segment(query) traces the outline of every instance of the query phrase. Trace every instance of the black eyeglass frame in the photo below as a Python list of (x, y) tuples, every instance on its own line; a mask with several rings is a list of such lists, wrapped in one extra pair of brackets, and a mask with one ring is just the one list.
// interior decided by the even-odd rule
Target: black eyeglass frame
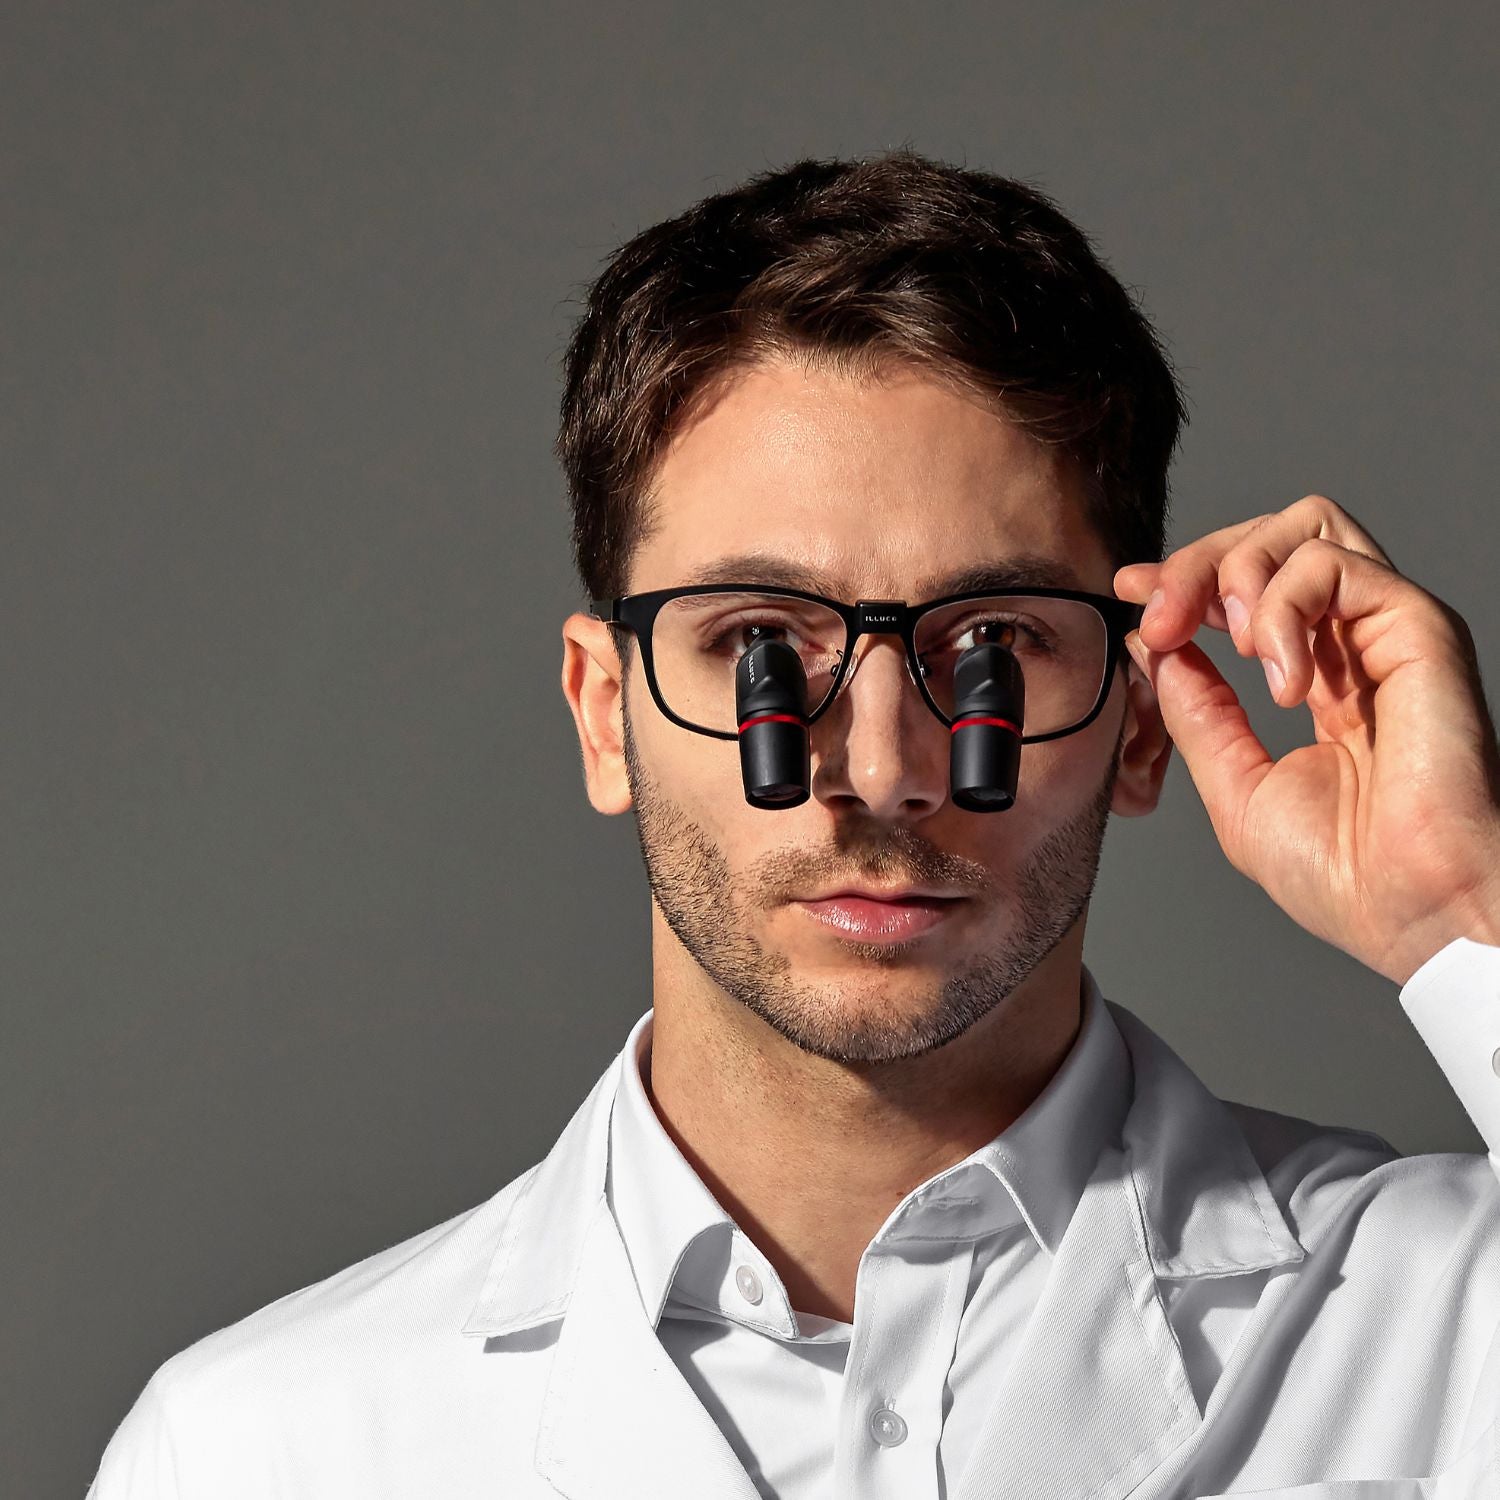
[(737, 732), (712, 730), (685, 720), (669, 709), (657, 684), (651, 648), (654, 620), (664, 606), (677, 597), (719, 593), (754, 593), (786, 597), (818, 604), (837, 612), (845, 621), (846, 645), (825, 698), (806, 720), (810, 726), (835, 702), (847, 677), (856, 641), (864, 634), (898, 634), (904, 643), (908, 673), (932, 713), (948, 728), (954, 723), (936, 704), (926, 686), (915, 649), (916, 623), (929, 611), (970, 600), (1012, 597), (1058, 598), (1083, 602), (1093, 606), (1105, 622), (1107, 649), (1105, 669), (1094, 706), (1086, 716), (1070, 727), (1038, 735), (1022, 735), (1021, 744), (1045, 742), (1075, 734), (1094, 722), (1108, 698), (1117, 665), (1129, 666), (1130, 658), (1124, 647), (1124, 636), (1139, 625), (1145, 606), (1115, 598), (1076, 590), (1041, 587), (979, 590), (943, 597), (912, 605), (903, 601), (861, 600), (852, 605), (810, 592), (779, 586), (732, 582), (646, 591), (609, 600), (590, 600), (591, 613), (604, 622), (630, 630), (638, 642), (650, 692), (659, 710), (672, 722), (692, 732), (724, 740), (738, 740)]

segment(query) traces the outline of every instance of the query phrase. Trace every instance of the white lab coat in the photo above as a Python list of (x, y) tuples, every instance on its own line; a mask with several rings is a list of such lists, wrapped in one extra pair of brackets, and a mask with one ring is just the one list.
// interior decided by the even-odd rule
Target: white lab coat
[[(1134, 1094), (1120, 1142), (1105, 1147), (1060, 1245), (1048, 1281), (951, 1500), (1183, 1500), (1231, 1494), (1304, 1500), (1496, 1500), (1500, 1495), (1500, 1188), (1494, 1156), (1449, 1154), (1401, 1158), (1381, 1139), (1218, 1100), (1159, 1037), (1124, 1007), (1106, 1001), (1129, 1049)], [(621, 1061), (615, 1059), (544, 1158), (483, 1205), (265, 1308), (174, 1356), (153, 1377), (109, 1445), (90, 1500), (622, 1500), (758, 1500), (755, 1485), (654, 1334), (604, 1195), (608, 1118)], [(1163, 1305), (1198, 1297), (1233, 1348), (1201, 1411)], [(1477, 960), (1500, 995), (1500, 949), (1468, 945)]]

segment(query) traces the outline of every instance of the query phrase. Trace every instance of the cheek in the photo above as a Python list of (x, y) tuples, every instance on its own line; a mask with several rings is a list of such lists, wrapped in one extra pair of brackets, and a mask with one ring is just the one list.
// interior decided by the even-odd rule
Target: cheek
[(757, 833), (756, 816), (766, 816), (745, 802), (737, 742), (693, 734), (653, 713), (649, 724), (633, 718), (633, 734), (641, 773), (648, 778), (651, 792), (693, 822), (720, 847), (732, 847)]
[(1087, 727), (1061, 739), (1026, 747), (1023, 753), (1023, 776), (1027, 769), (1027, 757), (1034, 757), (1038, 764), (1037, 778), (1051, 781), (1061, 790), (1068, 786), (1092, 791), (1109, 770), (1122, 729), (1127, 693), (1123, 677), (1117, 671), (1112, 690), (1098, 714)]
[(999, 819), (1017, 819), (1002, 837), (1030, 846), (1060, 824), (1069, 821), (1096, 793), (1109, 765), (1115, 735), (1103, 724), (1103, 713), (1092, 726), (1065, 739), (1023, 748), (1016, 805)]

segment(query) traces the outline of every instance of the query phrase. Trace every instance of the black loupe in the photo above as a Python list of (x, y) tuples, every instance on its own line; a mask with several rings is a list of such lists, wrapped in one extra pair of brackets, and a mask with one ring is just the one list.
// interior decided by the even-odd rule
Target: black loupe
[(955, 804), (974, 813), (1006, 811), (1014, 804), (1018, 782), (1024, 714), (1024, 680), (1016, 656), (1004, 647), (988, 643), (972, 647), (959, 658), (954, 672), (954, 713), (950, 744), (950, 794)]
[(805, 802), (810, 794), (810, 758), (806, 700), (807, 688), (805, 672), (798, 652), (782, 641), (765, 641), (751, 648), (737, 663), (735, 682), (738, 734), (743, 782), (747, 803), (764, 808), (789, 808)]

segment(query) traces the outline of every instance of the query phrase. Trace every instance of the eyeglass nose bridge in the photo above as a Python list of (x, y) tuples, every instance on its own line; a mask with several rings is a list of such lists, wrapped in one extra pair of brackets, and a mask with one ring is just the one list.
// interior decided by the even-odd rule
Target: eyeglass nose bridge
[(855, 602), (855, 637), (868, 633), (904, 633), (910, 607), (902, 601), (862, 601)]
[(911, 634), (911, 622), (916, 610), (902, 600), (858, 600), (854, 606), (854, 621), (849, 640), (849, 660), (845, 665), (833, 697), (841, 697), (858, 669), (860, 659), (855, 653), (860, 638), (865, 635), (896, 634), (902, 639), (904, 664), (909, 678), (917, 688), (925, 706), (936, 715), (936, 711), (918, 677)]

